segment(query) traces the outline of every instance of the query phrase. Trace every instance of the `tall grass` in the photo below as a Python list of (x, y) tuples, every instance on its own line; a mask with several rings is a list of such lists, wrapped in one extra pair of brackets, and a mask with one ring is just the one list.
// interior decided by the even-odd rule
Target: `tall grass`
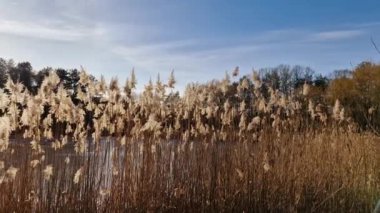
[(309, 96), (309, 85), (305, 84), (300, 91), (295, 90), (292, 96), (286, 96), (262, 83), (255, 72), (250, 82), (246, 77), (241, 81), (233, 83), (228, 75), (223, 80), (201, 85), (190, 84), (181, 98), (165, 94), (174, 87), (175, 80), (173, 74), (166, 85), (158, 79), (156, 83), (149, 82), (140, 96), (133, 95), (136, 79), (133, 72), (122, 90), (114, 78), (108, 86), (103, 79), (94, 82), (82, 71), (78, 89), (73, 97), (62, 85), (58, 77), (52, 72), (44, 81), (37, 95), (30, 95), (20, 84), (9, 81), (5, 90), (0, 92), (0, 210), (22, 212), (90, 211), (111, 212), (138, 211), (203, 211), (308, 212), (370, 212), (380, 197), (380, 169), (379, 138), (369, 132), (361, 132), (338, 101), (332, 107)]

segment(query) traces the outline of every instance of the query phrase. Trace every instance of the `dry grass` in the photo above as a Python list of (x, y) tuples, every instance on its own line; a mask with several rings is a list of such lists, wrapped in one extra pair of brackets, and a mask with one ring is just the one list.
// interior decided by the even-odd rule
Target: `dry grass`
[[(154, 84), (150, 82), (140, 97), (132, 95), (137, 81), (133, 73), (122, 90), (115, 79), (108, 86), (103, 79), (93, 83), (83, 70), (76, 97), (78, 104), (74, 104), (69, 92), (59, 84), (59, 79), (53, 72), (44, 81), (37, 95), (32, 96), (20, 85), (8, 81), (6, 91), (0, 91), (0, 210), (22, 212), (90, 211), (113, 212), (136, 211), (221, 211), (296, 212), (368, 212), (372, 210), (380, 196), (380, 170), (379, 139), (371, 133), (359, 131), (338, 101), (333, 108), (308, 96), (309, 85), (305, 85), (291, 96), (285, 96), (261, 83), (258, 75), (254, 73), (252, 83), (245, 79), (234, 86), (228, 76), (221, 81), (214, 81), (204, 85), (189, 85), (182, 97), (173, 99), (166, 95), (166, 90), (174, 87), (175, 81), (173, 74), (166, 85), (159, 80)], [(232, 75), (238, 75), (238, 67)]]

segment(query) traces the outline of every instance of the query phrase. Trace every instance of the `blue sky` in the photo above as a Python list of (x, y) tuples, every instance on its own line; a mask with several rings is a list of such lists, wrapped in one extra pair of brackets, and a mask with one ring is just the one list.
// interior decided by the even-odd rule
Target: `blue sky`
[(36, 70), (47, 66), (69, 68), (82, 66), (95, 76), (105, 75), (108, 79), (117, 75), (122, 84), (134, 66), (138, 79), (138, 85), (140, 90), (150, 77), (154, 80), (158, 72), (165, 79), (174, 68), (178, 83), (178, 89), (182, 89), (186, 83), (193, 81), (204, 82), (211, 79), (223, 77), (225, 72), (239, 66), (243, 74), (250, 73), (253, 68), (271, 67), (281, 64), (299, 65), (309, 66), (321, 73), (328, 73), (336, 69), (351, 68), (363, 60), (378, 62), (380, 58), (370, 42), (371, 37), (380, 44), (380, 1), (376, 0), (249, 0), (187, 0), (70, 0), (0, 0), (0, 57), (12, 58), (16, 61), (30, 61)]

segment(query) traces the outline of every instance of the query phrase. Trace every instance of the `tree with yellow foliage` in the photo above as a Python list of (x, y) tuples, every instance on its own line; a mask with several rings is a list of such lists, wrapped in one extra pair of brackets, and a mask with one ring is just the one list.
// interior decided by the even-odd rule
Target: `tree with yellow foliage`
[(363, 62), (355, 68), (350, 76), (344, 75), (333, 80), (330, 84), (328, 90), (328, 96), (331, 102), (339, 100), (347, 110), (347, 113), (364, 128), (380, 129), (380, 113), (378, 113), (380, 105), (380, 64), (377, 64), (369, 62)]

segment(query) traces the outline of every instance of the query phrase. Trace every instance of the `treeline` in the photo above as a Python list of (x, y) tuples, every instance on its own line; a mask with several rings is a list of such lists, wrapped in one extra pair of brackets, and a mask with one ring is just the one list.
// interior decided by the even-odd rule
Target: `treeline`
[[(43, 81), (49, 74), (49, 72), (53, 71), (57, 74), (60, 79), (62, 85), (63, 84), (64, 88), (71, 92), (72, 94), (76, 94), (78, 84), (80, 71), (77, 69), (61, 69), (63, 68), (54, 69), (50, 67), (46, 67), (39, 71), (34, 71), (32, 66), (30, 62), (21, 62), (16, 64), (12, 59), (6, 60), (0, 57), (0, 88), (4, 88), (8, 78), (9, 77), (14, 83), (19, 82), (23, 84), (30, 94), (35, 95), (40, 87)], [(91, 76), (89, 77), (93, 80), (95, 80), (95, 77)]]
[[(4, 88), (8, 75), (14, 83), (18, 82), (22, 83), (31, 94), (35, 94), (46, 76), (47, 77), (50, 71), (54, 71), (57, 74), (65, 88), (65, 89), (75, 91), (78, 84), (80, 71), (77, 69), (64, 69), (60, 68), (56, 69), (49, 67), (44, 68), (38, 71), (33, 70), (33, 68), (30, 62), (21, 62), (16, 64), (12, 59), (8, 60), (0, 58), (0, 88)], [(281, 65), (273, 68), (265, 68), (259, 70), (260, 76), (262, 80), (265, 84), (270, 85), (273, 89), (278, 90), (284, 94), (289, 95), (306, 82), (314, 85), (320, 88), (324, 91), (327, 87), (329, 82), (329, 78), (320, 74), (316, 75), (314, 71), (310, 67)], [(248, 79), (248, 76), (244, 76), (239, 80)], [(91, 80), (96, 81), (95, 77), (90, 75)]]
[(288, 95), (300, 88), (305, 82), (310, 85), (309, 98), (316, 101), (332, 105), (338, 100), (343, 107), (344, 105), (345, 113), (351, 117), (362, 129), (374, 131), (379, 134), (380, 128), (380, 64), (366, 61), (364, 61), (351, 70), (337, 70), (332, 72), (325, 76), (320, 74), (316, 75), (312, 69), (296, 66), (292, 68), (288, 66), (281, 66), (271, 69), (263, 69), (261, 72), (262, 79), (274, 88), (272, 89), (277, 89), (283, 93)]

